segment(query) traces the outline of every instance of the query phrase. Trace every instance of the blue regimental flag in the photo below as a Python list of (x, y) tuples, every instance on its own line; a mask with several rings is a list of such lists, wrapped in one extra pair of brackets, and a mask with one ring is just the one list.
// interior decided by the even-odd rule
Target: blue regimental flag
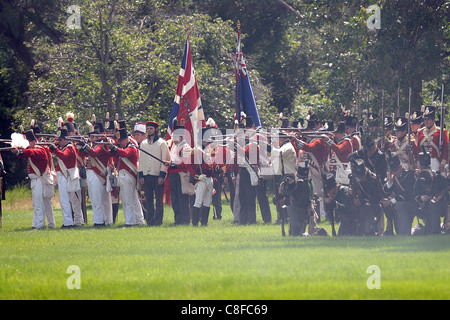
[(246, 116), (250, 116), (252, 117), (256, 127), (261, 126), (259, 115), (256, 106), (256, 104), (244, 59), (241, 44), (241, 34), (239, 28), (237, 38), (236, 67), (235, 77), (236, 81), (236, 102), (239, 107), (239, 116), (236, 115), (237, 122), (240, 122), (243, 112)]

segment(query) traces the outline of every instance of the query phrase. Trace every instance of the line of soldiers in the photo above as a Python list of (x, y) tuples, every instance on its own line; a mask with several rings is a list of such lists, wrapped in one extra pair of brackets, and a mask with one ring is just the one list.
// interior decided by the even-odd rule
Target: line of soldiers
[[(175, 225), (207, 225), (212, 203), (215, 218), (220, 219), (222, 210), (222, 185), (228, 186), (234, 223), (247, 224), (256, 223), (256, 201), (258, 201), (262, 220), (266, 223), (273, 222), (266, 186), (272, 181), (278, 222), (284, 227), (284, 222), (289, 223), (289, 235), (326, 234), (325, 230), (316, 226), (319, 217), (327, 217), (332, 224), (334, 235), (378, 235), (387, 234), (410, 235), (413, 220), (416, 216), (422, 221), (412, 233), (438, 233), (449, 230), (447, 165), (448, 159), (448, 133), (436, 125), (436, 106), (426, 106), (424, 110), (415, 110), (411, 116), (411, 123), (404, 117), (384, 118), (384, 136), (376, 139), (370, 132), (375, 132), (379, 125), (372, 115), (368, 115), (360, 126), (356, 117), (348, 115), (334, 128), (333, 122), (319, 121), (310, 113), (306, 128), (300, 128), (295, 120), (291, 125), (288, 119), (280, 119), (281, 127), (268, 132), (255, 127), (251, 117), (245, 117), (234, 134), (228, 137), (219, 130), (212, 119), (207, 120), (207, 127), (202, 129), (202, 144), (193, 148), (184, 126), (174, 123), (171, 140), (167, 141), (159, 136), (159, 124), (154, 121), (134, 124), (132, 137), (128, 132), (124, 121), (110, 121), (108, 114), (104, 122), (88, 122), (89, 131), (86, 136), (80, 136), (72, 114), (68, 114), (66, 123), (60, 118), (54, 144), (40, 142), (43, 136), (34, 122), (24, 134), (31, 145), (26, 148), (11, 148), (19, 157), (28, 159), (27, 171), (31, 180), (34, 214), (32, 228), (44, 228), (46, 216), (49, 227), (55, 226), (51, 201), (57, 183), (63, 218), (63, 227), (79, 226), (87, 222), (84, 191), (87, 189), (93, 212), (94, 226), (113, 225), (117, 219), (119, 195), (122, 203), (126, 226), (141, 225), (157, 226), (162, 224), (164, 213), (164, 196), (173, 208)], [(367, 130), (361, 135), (357, 128), (367, 126)], [(55, 169), (51, 155), (57, 156), (57, 165)], [(334, 223), (339, 223), (339, 231), (335, 231)], [(409, 124), (412, 134), (407, 136)], [(441, 227), (441, 216), (445, 220)]]
[[(334, 132), (334, 137), (324, 136), (311, 142), (295, 139), (294, 143), (302, 150), (306, 151), (306, 157), (313, 161), (315, 174), (312, 176), (319, 190), (323, 190), (321, 207), (323, 207), (334, 228), (334, 222), (339, 221), (339, 235), (390, 235), (433, 234), (448, 232), (450, 225), (448, 209), (448, 181), (446, 172), (448, 168), (448, 134), (446, 130), (441, 130), (436, 122), (436, 106), (426, 106), (423, 111), (413, 111), (410, 124), (406, 117), (386, 117), (381, 125), (384, 129), (384, 134), (380, 139), (371, 134), (381, 124), (370, 116), (365, 123), (366, 131), (361, 135), (355, 128), (355, 118), (349, 115)], [(412, 228), (413, 221), (416, 216), (421, 222)], [(411, 135), (407, 135), (409, 124)]]

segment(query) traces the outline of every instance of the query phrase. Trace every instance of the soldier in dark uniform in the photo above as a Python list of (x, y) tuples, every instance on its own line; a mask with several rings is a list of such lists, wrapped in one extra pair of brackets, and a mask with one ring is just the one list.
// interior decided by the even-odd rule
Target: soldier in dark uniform
[(348, 156), (349, 162), (353, 159), (362, 159), (366, 167), (373, 173), (374, 173), (380, 182), (381, 185), (384, 185), (387, 175), (388, 167), (385, 155), (377, 146), (373, 140), (367, 139), (366, 138), (363, 148), (352, 153)]
[(419, 208), (419, 215), (425, 223), (425, 227), (422, 232), (417, 232), (417, 226), (413, 232), (413, 235), (425, 233), (426, 234), (441, 234), (441, 216), (444, 216), (447, 212), (448, 184), (447, 179), (443, 177), (440, 173), (431, 170), (431, 158), (430, 153), (424, 152), (420, 152), (419, 157), (420, 171), (413, 189), (414, 198), (418, 204)]
[(389, 168), (389, 175), (388, 180), (384, 186), (383, 189), (387, 195), (381, 202), (383, 208), (388, 219), (392, 219), (394, 223), (395, 231), (397, 235), (411, 235), (411, 229), (413, 220), (417, 213), (417, 204), (414, 200), (413, 194), (413, 190), (416, 178), (415, 179), (414, 171), (405, 169), (402, 164), (399, 156), (395, 155), (389, 154), (388, 160)]
[(291, 174), (288, 174), (283, 177), (283, 180), (280, 186), (280, 195), (284, 198), (289, 221), (289, 236), (301, 236), (305, 233), (308, 220), (308, 214), (307, 207), (311, 201), (311, 187), (310, 182), (303, 179), (296, 179), (295, 175)]
[(384, 230), (384, 221), (381, 210), (380, 201), (385, 198), (385, 194), (383, 191), (381, 183), (378, 177), (366, 167), (364, 161), (361, 159), (355, 159), (351, 161), (352, 165), (352, 175), (354, 175), (354, 180), (352, 176), (351, 182), (352, 192), (356, 192), (360, 195), (355, 202), (355, 206), (359, 206), (359, 230), (364, 235), (381, 235)]
[(328, 173), (323, 176), (324, 192), (324, 199), (325, 209), (329, 216), (335, 217), (339, 216), (339, 226), (338, 235), (356, 235), (356, 225), (357, 221), (356, 216), (353, 199), (353, 195), (349, 192), (351, 188), (339, 184), (332, 173)]

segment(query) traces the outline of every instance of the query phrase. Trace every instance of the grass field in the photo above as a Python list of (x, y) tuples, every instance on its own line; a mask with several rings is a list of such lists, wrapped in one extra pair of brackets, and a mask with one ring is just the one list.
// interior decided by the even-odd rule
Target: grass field
[[(224, 205), (224, 217), (221, 221), (210, 219), (209, 227), (173, 226), (173, 211), (166, 207), (163, 227), (143, 227), (123, 228), (123, 211), (119, 210), (119, 220), (116, 225), (100, 229), (92, 227), (92, 211), (87, 212), (91, 224), (75, 229), (56, 229), (31, 230), (32, 213), (30, 195), (27, 189), (19, 189), (9, 193), (4, 204), (3, 228), (0, 232), (0, 299), (165, 299), (243, 300), (342, 299), (450, 299), (450, 236), (398, 237), (334, 237), (282, 238), (279, 225), (258, 224), (249, 226), (232, 225), (232, 212)], [(368, 289), (367, 282), (372, 273), (367, 273), (368, 266), (378, 265), (380, 289)], [(80, 289), (69, 289), (67, 283), (74, 274), (66, 272), (73, 264), (79, 268)], [(55, 217), (58, 227), (62, 224), (61, 210), (55, 208)], [(330, 232), (330, 226), (324, 222), (324, 227)], [(272, 216), (276, 215), (273, 207)]]

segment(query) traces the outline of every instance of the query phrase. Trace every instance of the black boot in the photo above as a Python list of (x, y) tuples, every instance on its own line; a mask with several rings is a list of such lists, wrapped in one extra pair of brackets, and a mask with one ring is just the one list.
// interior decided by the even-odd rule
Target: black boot
[(202, 206), (201, 211), (201, 225), (203, 226), (207, 226), (209, 217), (210, 210), (210, 206)]
[(192, 209), (192, 225), (195, 227), (197, 227), (199, 222), (200, 216), (200, 215), (202, 208), (198, 208), (194, 206)]

